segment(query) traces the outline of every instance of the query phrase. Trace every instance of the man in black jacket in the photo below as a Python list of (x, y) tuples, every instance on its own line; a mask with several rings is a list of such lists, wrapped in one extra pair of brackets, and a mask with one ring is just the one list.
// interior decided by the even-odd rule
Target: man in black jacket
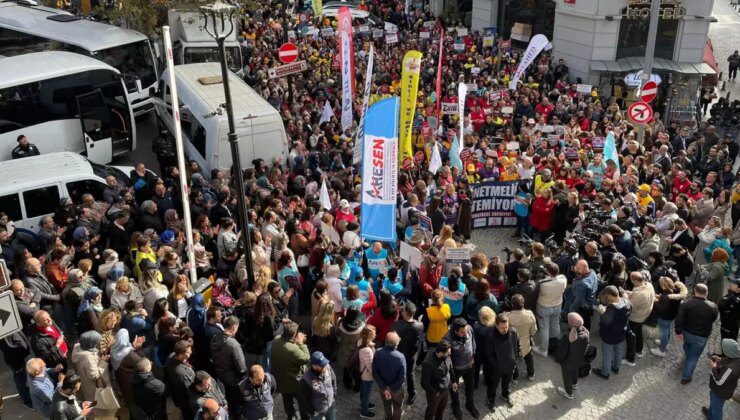
[(422, 364), (421, 387), (426, 392), (427, 406), (425, 413), (425, 420), (442, 420), (449, 396), (448, 388), (457, 389), (457, 384), (451, 384), (451, 374), (453, 367), (450, 359), (451, 351), (450, 343), (443, 338), (437, 345), (433, 352), (428, 352), (426, 358)]
[(191, 410), (189, 402), (188, 389), (193, 382), (195, 374), (188, 360), (192, 352), (192, 345), (191, 341), (181, 340), (175, 343), (173, 356), (169, 358), (164, 368), (165, 378), (168, 389), (172, 396), (174, 403), (180, 410), (184, 419), (194, 418), (194, 414)]
[(135, 407), (132, 407), (132, 418), (141, 418), (141, 413), (135, 414), (139, 410), (145, 414), (149, 420), (167, 420), (166, 403), (168, 394), (165, 384), (161, 381), (153, 376), (152, 371), (152, 363), (147, 359), (142, 359), (136, 364), (132, 379), (134, 400)]
[(680, 384), (687, 384), (691, 381), (694, 370), (711, 334), (713, 323), (718, 318), (718, 307), (712, 302), (707, 300), (708, 290), (707, 286), (701, 282), (694, 286), (694, 296), (681, 304), (675, 322), (675, 333), (678, 340), (683, 339), (683, 348), (686, 359)]
[(406, 380), (408, 396), (407, 401), (407, 405), (413, 405), (416, 397), (416, 390), (414, 376), (414, 364), (418, 353), (419, 358), (423, 353), (423, 347), (426, 342), (424, 336), (424, 325), (413, 317), (416, 312), (416, 306), (411, 302), (406, 302), (401, 311), (401, 318), (394, 323), (393, 328), (401, 338), (398, 349), (405, 356), (406, 362)]
[(519, 342), (519, 336), (515, 329), (509, 325), (509, 318), (507, 314), (502, 314), (496, 317), (495, 328), (492, 328), (486, 339), (487, 359), (487, 367), (490, 379), (487, 389), (487, 394), (489, 409), (493, 411), (495, 404), (496, 390), (500, 381), (502, 388), (501, 398), (509, 408), (514, 407), (509, 397), (509, 386), (521, 352)]
[(206, 400), (215, 400), (220, 407), (227, 407), (227, 401), (217, 384), (215, 384), (213, 378), (205, 371), (196, 371), (192, 383), (188, 389), (188, 395), (191, 412), (196, 413), (200, 410)]
[(74, 420), (83, 419), (93, 412), (92, 402), (86, 401), (79, 404), (76, 400), (75, 395), (79, 390), (81, 386), (81, 379), (76, 373), (72, 372), (66, 375), (62, 383), (61, 387), (56, 390), (52, 398), (51, 404), (51, 419), (56, 420)]
[(68, 347), (63, 332), (56, 326), (47, 311), (40, 310), (34, 315), (35, 329), (29, 339), (32, 351), (35, 355), (43, 360), (48, 366), (67, 365)]
[(473, 418), (479, 418), (479, 413), (474, 404), (474, 357), (476, 350), (476, 343), (474, 338), (472, 329), (464, 318), (456, 318), (452, 324), (452, 326), (445, 337), (451, 344), (451, 361), (453, 366), (452, 377), (452, 383), (457, 386), (455, 390), (451, 390), (452, 407), (454, 416), (458, 419), (462, 419), (462, 413), (460, 408), (459, 395), (459, 378), (463, 379), (465, 388), (466, 408)]
[(247, 371), (245, 360), (241, 346), (235, 338), (234, 338), (239, 326), (239, 321), (237, 317), (233, 316), (229, 316), (223, 322), (223, 332), (213, 337), (210, 344), (211, 354), (215, 370), (219, 379), (224, 385), (226, 398), (228, 402), (230, 417), (238, 418), (238, 409), (240, 405), (241, 397), (241, 393), (239, 389), (239, 384), (246, 375)]
[(721, 336), (723, 339), (728, 338), (734, 340), (738, 340), (738, 331), (740, 327), (740, 278), (735, 277), (731, 281), (727, 293), (718, 304), (720, 315)]

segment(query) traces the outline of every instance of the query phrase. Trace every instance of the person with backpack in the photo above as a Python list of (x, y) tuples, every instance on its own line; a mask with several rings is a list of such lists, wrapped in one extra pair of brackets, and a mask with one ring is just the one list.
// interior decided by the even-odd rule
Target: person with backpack
[(608, 285), (602, 292), (600, 297), (601, 303), (598, 308), (598, 311), (601, 315), (599, 323), (600, 334), (602, 341), (601, 352), (602, 350), (602, 366), (600, 369), (592, 368), (592, 372), (603, 379), (609, 379), (611, 372), (618, 373), (621, 363), (621, 343), (625, 340), (627, 332), (630, 312), (631, 308), (628, 300), (620, 296), (619, 290), (614, 285)]
[(584, 326), (583, 318), (578, 313), (572, 312), (567, 315), (568, 323), (568, 333), (561, 338), (558, 344), (556, 355), (556, 360), (560, 365), (564, 386), (557, 388), (558, 393), (569, 399), (574, 399), (573, 391), (578, 389), (579, 369), (587, 363), (585, 356), (589, 341), (589, 332)]

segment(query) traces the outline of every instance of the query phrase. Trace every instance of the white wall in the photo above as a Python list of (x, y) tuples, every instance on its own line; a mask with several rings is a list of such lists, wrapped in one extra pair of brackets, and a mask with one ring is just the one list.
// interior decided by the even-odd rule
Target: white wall
[[(471, 26), (473, 30), (482, 30), (483, 27), (498, 26), (498, 18), (497, 14), (498, 8), (498, 0), (473, 0), (472, 9), (472, 15)], [(500, 34), (500, 27), (499, 32)]]

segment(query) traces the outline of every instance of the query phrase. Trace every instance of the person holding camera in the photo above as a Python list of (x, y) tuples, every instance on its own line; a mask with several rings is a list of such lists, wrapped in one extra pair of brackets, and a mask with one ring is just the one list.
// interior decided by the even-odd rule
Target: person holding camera
[(737, 388), (740, 377), (740, 344), (735, 340), (726, 338), (722, 340), (721, 345), (723, 355), (711, 355), (709, 363), (710, 369), (710, 407), (702, 406), (701, 411), (709, 420), (722, 419), (722, 413), (725, 402), (733, 397), (733, 393)]
[[(271, 355), (271, 373), (274, 377), (277, 385), (276, 392), (282, 393), (284, 409), (288, 418), (296, 418), (296, 413), (294, 402), (298, 397), (299, 387), (302, 375), (308, 368), (310, 354), (306, 343), (306, 335), (298, 330), (298, 323), (290, 322), (284, 325), (283, 333), (280, 338), (275, 340)], [(300, 418), (304, 420), (309, 417), (301, 411)]]

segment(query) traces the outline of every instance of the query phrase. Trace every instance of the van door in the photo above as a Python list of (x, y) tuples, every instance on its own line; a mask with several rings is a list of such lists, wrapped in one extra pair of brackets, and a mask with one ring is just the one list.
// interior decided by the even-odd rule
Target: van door
[(39, 224), (41, 217), (53, 214), (60, 203), (60, 189), (58, 183), (21, 191), (24, 214), (23, 227), (34, 232), (38, 231), (40, 224)]
[(111, 162), (113, 150), (110, 111), (106, 105), (102, 92), (98, 90), (85, 94), (76, 97), (79, 115), (82, 126), (83, 134), (85, 142), (85, 148), (88, 159), (96, 163), (105, 164)]

